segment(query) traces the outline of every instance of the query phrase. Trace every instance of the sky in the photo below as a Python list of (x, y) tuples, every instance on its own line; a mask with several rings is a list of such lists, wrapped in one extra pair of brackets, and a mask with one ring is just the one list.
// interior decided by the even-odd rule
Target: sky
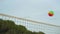
[[(60, 26), (60, 0), (0, 0), (0, 13), (6, 14), (19, 17), (23, 18), (30, 19), (34, 20), (48, 23), (58, 25)], [(55, 11), (54, 12), (54, 16), (53, 17), (49, 17), (48, 14), (48, 12), (51, 10)]]

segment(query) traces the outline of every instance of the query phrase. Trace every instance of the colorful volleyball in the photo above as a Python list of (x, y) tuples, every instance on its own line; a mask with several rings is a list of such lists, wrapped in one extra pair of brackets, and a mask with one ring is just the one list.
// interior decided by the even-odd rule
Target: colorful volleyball
[(53, 11), (49, 11), (48, 14), (49, 16), (53, 16), (54, 14), (54, 12)]

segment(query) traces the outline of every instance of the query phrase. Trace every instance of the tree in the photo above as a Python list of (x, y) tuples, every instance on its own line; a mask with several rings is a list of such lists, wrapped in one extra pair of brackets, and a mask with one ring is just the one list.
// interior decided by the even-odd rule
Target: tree
[(38, 34), (46, 34), (43, 32), (38, 32)]
[(20, 25), (16, 25), (14, 21), (10, 20), (6, 20), (0, 19), (0, 34), (46, 34), (42, 32), (34, 32), (27, 30), (28, 29), (24, 26)]
[(25, 27), (21, 25), (16, 25), (16, 29), (24, 32), (27, 31), (26, 27)]
[(31, 34), (34, 33), (28, 30), (23, 33), (25, 34)]
[(3, 33), (1, 32), (6, 32), (10, 29), (14, 28), (15, 24), (13, 21), (8, 20), (4, 20), (0, 19), (0, 32)]
[(7, 31), (6, 34), (23, 34), (23, 32), (15, 29), (11, 29)]

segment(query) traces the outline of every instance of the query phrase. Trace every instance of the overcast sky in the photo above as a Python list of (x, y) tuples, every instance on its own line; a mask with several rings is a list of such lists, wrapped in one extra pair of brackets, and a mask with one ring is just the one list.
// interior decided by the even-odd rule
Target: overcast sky
[[(52, 24), (60, 25), (60, 0), (0, 0), (0, 13), (2, 13), (15, 16), (19, 17), (26, 18), (39, 21), (43, 21), (48, 22)], [(53, 17), (49, 17), (48, 14), (48, 12), (51, 10), (55, 11), (54, 12), (54, 16)]]

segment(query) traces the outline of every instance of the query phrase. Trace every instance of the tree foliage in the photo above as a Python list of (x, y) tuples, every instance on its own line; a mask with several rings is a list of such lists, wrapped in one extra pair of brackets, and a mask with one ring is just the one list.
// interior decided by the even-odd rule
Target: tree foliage
[(24, 26), (20, 25), (17, 25), (13, 22), (15, 21), (10, 20), (6, 20), (0, 19), (0, 34), (46, 34), (42, 32), (34, 32), (27, 30), (28, 29)]

